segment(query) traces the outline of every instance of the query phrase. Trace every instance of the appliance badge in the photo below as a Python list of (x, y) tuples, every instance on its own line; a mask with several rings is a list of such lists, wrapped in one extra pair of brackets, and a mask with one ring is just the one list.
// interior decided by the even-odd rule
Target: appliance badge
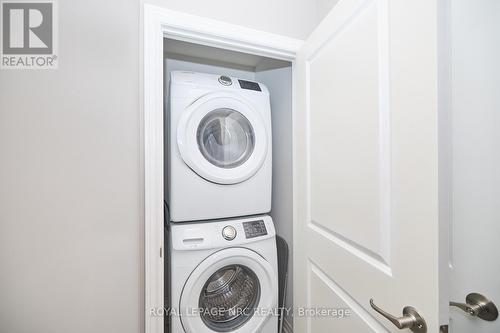
[(222, 85), (228, 86), (232, 85), (232, 81), (230, 77), (226, 76), (220, 76), (218, 80)]

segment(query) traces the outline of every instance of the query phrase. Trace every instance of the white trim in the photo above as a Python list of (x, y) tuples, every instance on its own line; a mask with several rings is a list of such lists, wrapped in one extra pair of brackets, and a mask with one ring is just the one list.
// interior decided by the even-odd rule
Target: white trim
[(162, 308), (164, 302), (163, 297), (164, 293), (163, 289), (164, 273), (163, 257), (158, 256), (163, 245), (163, 131), (163, 50), (162, 31), (159, 19), (155, 13), (145, 8), (144, 13), (144, 59), (143, 105), (144, 133), (144, 182), (145, 254), (145, 310), (145, 332), (163, 332), (163, 316), (151, 316), (149, 311), (153, 308)]
[(164, 197), (163, 158), (163, 37), (171, 38), (231, 50), (293, 62), (302, 44), (300, 40), (260, 31), (236, 25), (174, 11), (144, 3), (143, 12), (143, 84), (141, 94), (143, 98), (144, 144), (144, 236), (145, 266), (144, 287), (145, 333), (163, 333), (163, 317), (150, 315), (150, 309), (163, 307), (163, 295), (164, 267), (160, 252), (164, 245), (163, 232), (163, 201)]
[(152, 11), (159, 17), (163, 28), (163, 32), (166, 37), (210, 46), (214, 46), (226, 49), (259, 55), (279, 59), (292, 61), (304, 41), (296, 39), (253, 29), (198, 16), (145, 4), (145, 11)]

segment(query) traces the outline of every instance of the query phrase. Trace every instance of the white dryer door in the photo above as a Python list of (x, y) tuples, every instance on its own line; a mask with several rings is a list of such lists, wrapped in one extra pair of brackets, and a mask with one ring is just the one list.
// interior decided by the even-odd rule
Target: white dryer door
[(216, 252), (203, 261), (191, 274), (185, 284), (181, 295), (180, 304), (181, 321), (184, 328), (187, 333), (229, 332), (240, 333), (258, 332), (273, 313), (277, 304), (277, 278), (271, 265), (260, 255), (250, 249), (234, 247)]
[(268, 135), (264, 121), (257, 110), (242, 98), (226, 92), (208, 94), (200, 98), (186, 108), (178, 124), (177, 133), (178, 146), (182, 157), (186, 164), (200, 176), (212, 182), (223, 184), (232, 184), (242, 182), (253, 176), (261, 167), (266, 157), (268, 144)]

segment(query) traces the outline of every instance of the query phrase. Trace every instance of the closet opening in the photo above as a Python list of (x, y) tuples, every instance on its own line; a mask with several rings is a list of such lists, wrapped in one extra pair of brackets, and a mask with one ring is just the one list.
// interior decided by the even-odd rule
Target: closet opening
[[(177, 144), (171, 135), (171, 81), (172, 73), (200, 73), (218, 76), (222, 87), (227, 84), (232, 84), (237, 88), (249, 90), (269, 90), (271, 121), (270, 128), (272, 133), (270, 142), (272, 167), (271, 201), (270, 210), (260, 214), (239, 216), (247, 222), (244, 233), (248, 236), (249, 228), (259, 236), (262, 228), (268, 225), (269, 221), (255, 221), (255, 217), (265, 214), (270, 215), (277, 235), (285, 240), (289, 248), (285, 304), (286, 308), (293, 308), (293, 264), (293, 173), (292, 154), (293, 150), (292, 131), (292, 88), (293, 62), (251, 54), (168, 38), (164, 38), (163, 42), (164, 57), (163, 61), (164, 99), (164, 184), (165, 206), (165, 249), (164, 264), (165, 270), (164, 281), (165, 309), (179, 300), (173, 300), (172, 287), (172, 276), (177, 273), (175, 267), (171, 268), (171, 255), (175, 246), (172, 242), (170, 226), (177, 223), (188, 223), (193, 226), (200, 222), (217, 222), (224, 219), (205, 219), (171, 223), (168, 205), (174, 195), (169, 186), (171, 156), (177, 152)], [(218, 159), (227, 159), (228, 170), (237, 165), (240, 152), (257, 149), (251, 145), (257, 145), (252, 135), (243, 134), (257, 129), (249, 115), (243, 113), (231, 115), (230, 108), (220, 110), (217, 119), (204, 119), (205, 129), (220, 126), (219, 122), (224, 122), (224, 135), (205, 146), (204, 154), (214, 160), (223, 169), (226, 165)], [(253, 281), (258, 275), (258, 271), (249, 270), (247, 266), (228, 265), (221, 268), (224, 273), (218, 273), (210, 277), (220, 282), (226, 277), (232, 281), (247, 281), (245, 285), (251, 290), (266, 287), (261, 284), (252, 285), (249, 281)], [(231, 149), (235, 156), (220, 155), (216, 150), (221, 141), (230, 139), (235, 142)], [(197, 236), (185, 235), (182, 241), (184, 245), (202, 249), (204, 240)], [(218, 322), (218, 318), (202, 318), (205, 323), (228, 330), (232, 329), (229, 324)], [(222, 232), (225, 237), (236, 237), (244, 230), (232, 230), (224, 228)], [(285, 332), (292, 329), (292, 317), (285, 317), (283, 323)], [(234, 318), (237, 325), (244, 325), (251, 322), (251, 318)], [(169, 332), (172, 324), (169, 316), (165, 316), (165, 332)], [(202, 134), (200, 141), (192, 144), (200, 147), (207, 144)], [(259, 193), (248, 193), (249, 206), (252, 195), (258, 200)], [(190, 210), (196, 210), (197, 206), (186, 203)], [(206, 289), (214, 292), (214, 286), (208, 285)], [(218, 187), (229, 186), (218, 183)], [(232, 319), (222, 318), (230, 323)], [(266, 295), (253, 295), (260, 298)], [(210, 202), (211, 198), (207, 197), (206, 202)], [(225, 82), (228, 78), (232, 83)], [(254, 298), (250, 303), (257, 302)], [(216, 179), (210, 182), (217, 183)]]

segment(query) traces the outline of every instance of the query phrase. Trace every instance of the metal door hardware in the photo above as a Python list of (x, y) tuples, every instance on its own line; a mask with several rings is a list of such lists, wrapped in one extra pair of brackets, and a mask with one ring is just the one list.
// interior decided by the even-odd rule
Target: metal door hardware
[(425, 320), (419, 314), (416, 309), (410, 306), (404, 307), (403, 312), (403, 316), (398, 318), (388, 313), (375, 305), (373, 299), (370, 299), (370, 304), (373, 309), (391, 322), (400, 329), (409, 329), (415, 333), (427, 333), (427, 328)]
[(478, 293), (471, 293), (466, 296), (465, 303), (450, 302), (450, 306), (458, 307), (459, 308), (471, 316), (477, 317), (486, 321), (492, 321), (496, 320), (498, 316), (498, 312), (497, 308), (494, 303), (484, 296)]

